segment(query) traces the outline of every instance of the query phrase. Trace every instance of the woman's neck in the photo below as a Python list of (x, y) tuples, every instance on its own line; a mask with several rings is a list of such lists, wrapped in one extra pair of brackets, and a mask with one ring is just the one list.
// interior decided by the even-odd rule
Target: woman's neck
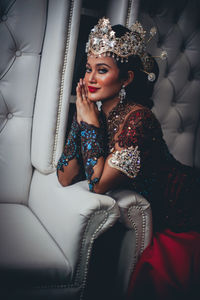
[(115, 97), (115, 98), (107, 100), (102, 103), (102, 109), (103, 111), (106, 116), (107, 117), (112, 109), (119, 103), (120, 99), (117, 97)]

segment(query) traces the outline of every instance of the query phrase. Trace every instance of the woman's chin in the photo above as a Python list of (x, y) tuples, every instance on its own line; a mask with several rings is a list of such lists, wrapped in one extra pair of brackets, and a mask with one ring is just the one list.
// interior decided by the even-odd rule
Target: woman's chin
[(92, 95), (88, 95), (88, 99), (92, 102), (96, 102), (99, 101), (99, 98), (96, 97)]

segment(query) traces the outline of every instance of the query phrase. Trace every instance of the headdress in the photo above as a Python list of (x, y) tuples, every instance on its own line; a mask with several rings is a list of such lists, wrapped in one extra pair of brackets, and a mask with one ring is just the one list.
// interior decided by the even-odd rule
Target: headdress
[[(86, 51), (87, 55), (101, 56), (111, 56), (116, 57), (117, 60), (121, 59), (121, 62), (128, 62), (128, 57), (134, 55), (138, 55), (142, 61), (143, 67), (142, 71), (148, 74), (148, 78), (151, 82), (155, 80), (155, 74), (151, 72), (153, 68), (153, 61), (152, 56), (149, 55), (146, 50), (146, 46), (148, 43), (157, 32), (155, 27), (151, 28), (149, 33), (150, 37), (146, 42), (146, 32), (140, 23), (137, 21), (129, 28), (130, 32), (126, 32), (126, 33), (118, 39), (115, 35), (115, 31), (113, 31), (110, 22), (108, 18), (99, 19), (98, 24), (91, 30), (88, 41), (86, 45)], [(160, 56), (161, 59), (167, 59), (167, 52), (163, 51)]]

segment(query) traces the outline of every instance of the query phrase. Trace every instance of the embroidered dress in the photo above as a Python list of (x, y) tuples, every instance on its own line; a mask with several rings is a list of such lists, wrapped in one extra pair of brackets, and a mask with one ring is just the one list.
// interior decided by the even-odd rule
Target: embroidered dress
[(93, 176), (94, 170), (93, 170), (98, 161), (99, 158), (105, 156), (105, 148), (104, 135), (104, 131), (102, 128), (98, 128), (92, 125), (90, 125), (84, 122), (81, 122), (81, 146), (83, 158), (85, 169), (86, 178), (88, 181), (90, 191), (93, 191), (94, 187), (94, 186), (98, 181), (99, 183), (99, 178), (97, 177), (92, 178)]
[[(99, 180), (99, 178), (93, 178), (94, 168), (97, 164), (100, 157), (106, 158), (109, 154), (113, 154), (109, 160), (110, 166), (119, 170), (127, 175), (126, 187), (132, 189), (141, 194), (151, 203), (153, 215), (154, 231), (158, 231), (168, 228), (176, 232), (194, 230), (200, 231), (199, 213), (200, 201), (200, 175), (194, 168), (184, 165), (177, 161), (170, 153), (164, 140), (160, 124), (150, 109), (142, 107), (134, 111), (135, 104), (124, 102), (123, 104), (119, 103), (110, 113), (107, 119), (105, 115), (101, 112), (99, 117), (100, 123), (100, 128), (88, 124), (82, 121), (80, 126), (76, 120), (76, 113), (73, 119), (71, 129), (67, 138), (63, 153), (58, 163), (57, 170), (63, 170), (63, 166), (67, 166), (70, 160), (76, 158), (84, 171), (89, 184), (90, 191), (93, 191), (94, 186)], [(117, 143), (121, 150), (114, 151)]]
[(128, 117), (118, 138), (118, 143), (121, 148), (137, 147), (140, 152), (140, 169), (136, 177), (131, 180), (127, 183), (128, 187), (143, 195), (151, 204), (153, 213), (154, 223), (154, 230), (161, 230), (164, 228), (170, 228), (174, 231), (200, 230), (199, 213), (198, 208), (200, 208), (200, 177), (198, 172), (192, 168), (184, 165), (177, 161), (170, 153), (163, 138), (161, 128), (158, 121), (150, 110), (142, 107), (141, 109), (131, 112)]
[(65, 139), (65, 145), (64, 150), (60, 158), (57, 166), (57, 170), (65, 171), (64, 170), (64, 166), (67, 166), (70, 160), (74, 159), (75, 157), (81, 164), (81, 145), (80, 136), (81, 128), (77, 121), (77, 117), (75, 113), (74, 115), (71, 127), (69, 134)]
[(200, 223), (199, 219), (200, 203), (200, 175), (198, 171), (179, 162), (171, 155), (162, 136), (162, 131), (159, 123), (151, 111), (145, 108), (143, 108), (129, 114), (129, 115), (118, 138), (119, 146), (124, 148), (137, 147), (140, 152), (140, 170), (133, 179), (129, 175), (128, 187), (143, 195), (151, 204), (153, 215), (153, 226), (154, 232), (152, 242), (145, 250), (138, 261), (130, 282), (128, 294), (128, 300), (150, 299), (175, 300), (188, 298), (189, 299), (200, 299), (199, 289), (200, 283)]

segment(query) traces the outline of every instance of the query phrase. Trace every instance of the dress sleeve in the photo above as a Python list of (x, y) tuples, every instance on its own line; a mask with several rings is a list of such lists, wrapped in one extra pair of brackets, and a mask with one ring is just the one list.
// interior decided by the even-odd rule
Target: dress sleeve
[(72, 123), (71, 128), (68, 135), (65, 140), (65, 145), (64, 150), (60, 158), (57, 166), (57, 170), (59, 170), (64, 171), (64, 170), (63, 166), (67, 166), (70, 160), (76, 158), (78, 162), (80, 161), (81, 157), (81, 140), (80, 133), (81, 135), (81, 130), (80, 126), (77, 121), (76, 113), (75, 112)]
[(83, 159), (85, 170), (86, 179), (88, 180), (89, 186), (89, 190), (93, 192), (94, 186), (99, 181), (100, 178), (95, 176), (93, 179), (94, 169), (94, 168), (97, 164), (100, 157), (106, 158), (105, 157), (105, 133), (103, 129), (101, 127), (99, 128), (82, 121), (81, 124), (81, 148)]
[(138, 174), (138, 173), (144, 169), (145, 165), (152, 157), (152, 144), (156, 141), (157, 131), (161, 128), (157, 120), (151, 111), (147, 109), (140, 109), (130, 113), (124, 124), (124, 125), (120, 134), (118, 137), (117, 141), (119, 148), (117, 151), (113, 152), (111, 156), (108, 161), (110, 166), (119, 170), (124, 173), (130, 178), (135, 178)]

